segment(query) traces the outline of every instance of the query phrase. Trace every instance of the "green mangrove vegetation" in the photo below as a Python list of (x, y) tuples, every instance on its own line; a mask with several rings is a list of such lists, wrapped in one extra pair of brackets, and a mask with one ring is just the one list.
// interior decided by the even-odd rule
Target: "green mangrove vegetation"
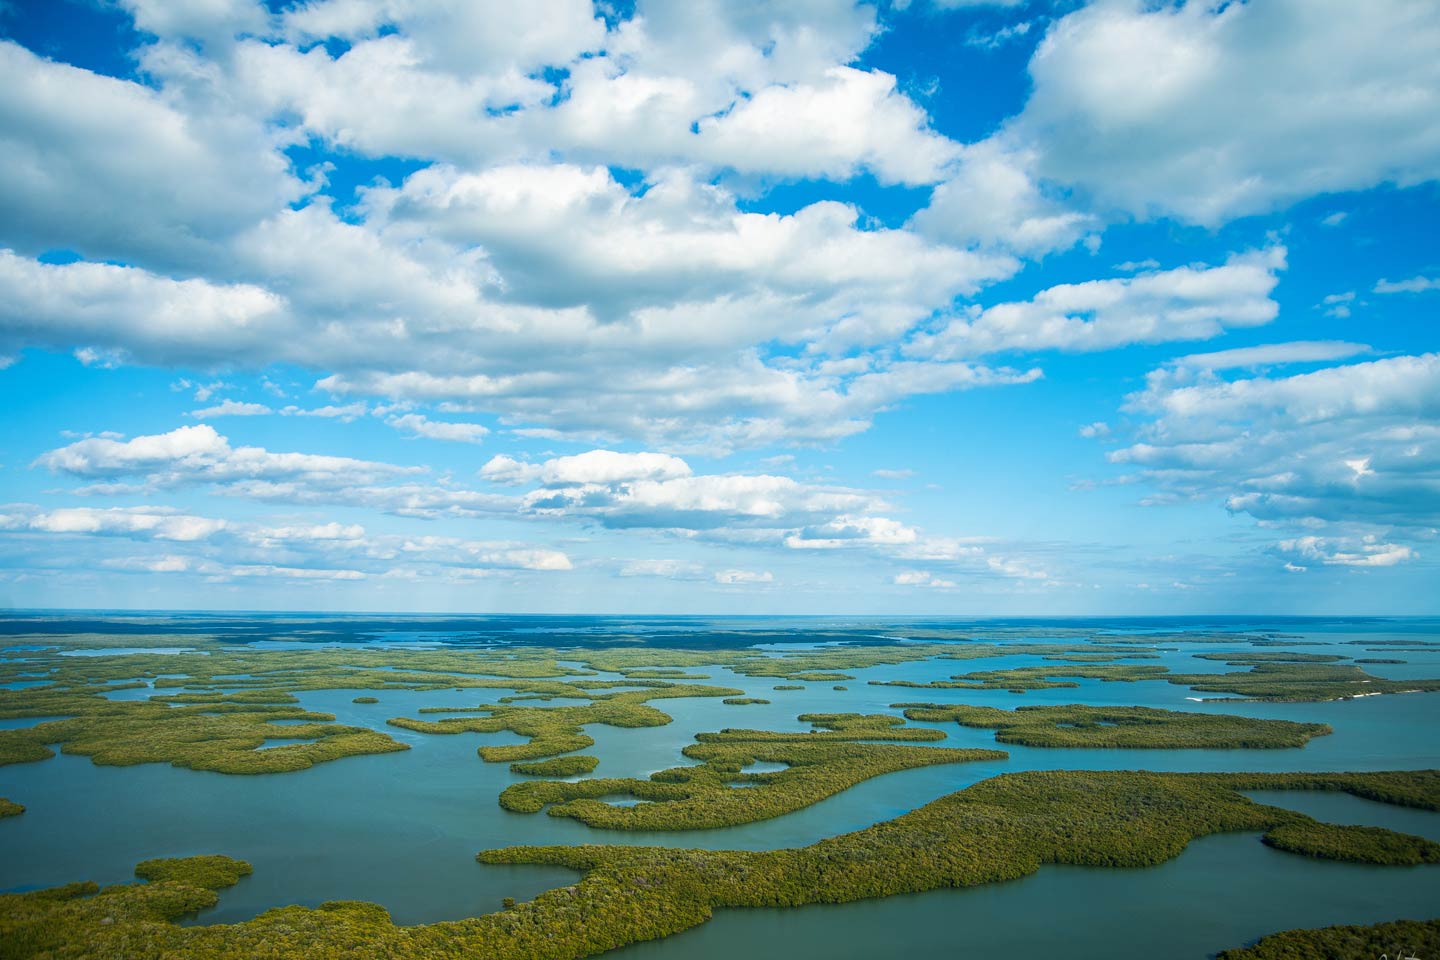
[(721, 687), (667, 684), (643, 689), (594, 694), (566, 685), (572, 697), (589, 697), (591, 702), (585, 705), (552, 707), (518, 706), (505, 704), (483, 705), (471, 708), (424, 708), (421, 713), (485, 713), (489, 716), (448, 717), (437, 722), (396, 717), (387, 722), (394, 726), (422, 733), (441, 734), (510, 732), (528, 739), (526, 743), (500, 746), (486, 745), (478, 748), (479, 756), (488, 763), (538, 759), (589, 748), (595, 740), (582, 732), (583, 725), (596, 724), (633, 728), (660, 726), (671, 723), (672, 717), (645, 703), (651, 699), (685, 697), (731, 697), (743, 694), (741, 690)]
[(1313, 663), (1257, 663), (1249, 671), (1232, 673), (1175, 675), (1168, 678), (1171, 683), (1190, 686), (1195, 691), (1233, 694), (1243, 699), (1270, 701), (1321, 701), (1387, 694), (1440, 691), (1440, 679), (1389, 680), (1373, 676), (1352, 664)]
[(378, 698), (371, 696), (362, 696), (353, 698), (352, 703), (357, 704), (377, 704), (380, 702)]
[(1013, 711), (987, 707), (917, 703), (891, 704), (910, 720), (933, 722), (953, 721), (967, 727), (995, 729), (998, 742), (1036, 747), (1137, 748), (1153, 749), (1220, 748), (1270, 749), (1301, 747), (1313, 737), (1333, 733), (1328, 724), (1173, 711), (1146, 707), (1103, 707), (1074, 704), (1063, 706), (1022, 706)]
[[(801, 848), (767, 851), (735, 851), (616, 846), (514, 847), (479, 853), (481, 863), (544, 863), (581, 871), (581, 880), (483, 917), (415, 926), (394, 926), (384, 908), (360, 902), (331, 902), (314, 909), (295, 906), (272, 909), (245, 923), (182, 927), (173, 922), (215, 902), (212, 870), (179, 867), (149, 882), (98, 888), (90, 882), (0, 897), (0, 957), (11, 960), (47, 957), (99, 960), (122, 956), (170, 956), (198, 960), (271, 960), (276, 957), (317, 960), (356, 955), (438, 960), (462, 956), (499, 960), (571, 960), (698, 926), (718, 908), (799, 906), (989, 883), (1026, 876), (1047, 863), (1110, 867), (1146, 867), (1173, 858), (1194, 838), (1221, 832), (1248, 831), (1270, 835), (1287, 826), (1311, 822), (1305, 815), (1253, 802), (1238, 791), (1273, 789), (1332, 790), (1429, 809), (1440, 809), (1440, 771), (1349, 774), (1168, 774), (1102, 771), (1053, 771), (1002, 775), (968, 787), (887, 822)], [(1420, 948), (1435, 942), (1430, 924), (1282, 934), (1228, 960), (1326, 955), (1293, 952), (1309, 944), (1384, 943)], [(1360, 852), (1383, 863), (1409, 863), (1409, 851), (1367, 841)]]
[(722, 703), (729, 705), (769, 705), (771, 701), (763, 698), (745, 697), (730, 697), (722, 700)]
[[(408, 746), (369, 728), (334, 724), (334, 715), (307, 711), (293, 705), (254, 702), (255, 697), (188, 694), (134, 701), (112, 700), (97, 694), (41, 689), (0, 692), (0, 716), (66, 716), (17, 730), (0, 731), (0, 765), (46, 759), (54, 754), (50, 746), (60, 744), (64, 753), (87, 756), (100, 765), (129, 765), (153, 762), (233, 774), (289, 772), (343, 757), (406, 750)], [(266, 748), (267, 740), (313, 741)], [(295, 702), (289, 695), (264, 694), (269, 697)], [(306, 721), (281, 724), (275, 721)]]
[(1427, 863), (1440, 863), (1440, 845), (1423, 837), (1393, 832), (1382, 828), (1352, 825), (1336, 825), (1312, 821), (1297, 821), (1274, 828), (1263, 837), (1264, 842), (1275, 848), (1320, 859), (1387, 865), (1417, 865)]
[(1319, 957), (1328, 960), (1369, 960), (1415, 958), (1422, 960), (1440, 955), (1440, 919), (1403, 920), (1364, 926), (1335, 926), (1318, 929), (1290, 930), (1264, 937), (1252, 946), (1222, 951), (1215, 960), (1314, 960)]
[(777, 691), (793, 691), (805, 689), (803, 685), (785, 684), (780, 685), (776, 685), (772, 688)]
[(1076, 679), (1130, 682), (1144, 680), (1165, 680), (1172, 684), (1188, 686), (1198, 692), (1228, 693), (1247, 700), (1314, 702), (1393, 693), (1440, 691), (1440, 679), (1388, 680), (1367, 674), (1359, 666), (1329, 662), (1295, 661), (1290, 656), (1278, 662), (1267, 659), (1253, 661), (1233, 659), (1244, 654), (1200, 654), (1201, 657), (1250, 666), (1250, 670), (1224, 673), (1176, 674), (1159, 665), (1101, 664), (1090, 666), (1037, 666), (973, 672), (938, 681), (872, 680), (871, 685), (929, 689), (1005, 690), (1018, 694), (1029, 690), (1079, 687)]
[[(902, 719), (885, 715), (817, 714), (800, 717), (817, 728), (809, 732), (783, 732), (728, 729), (699, 735), (682, 753), (700, 764), (657, 771), (649, 779), (605, 778), (566, 782), (542, 781), (514, 784), (501, 793), (500, 806), (515, 812), (536, 813), (548, 806), (549, 815), (571, 817), (594, 827), (635, 830), (676, 830), (724, 827), (768, 819), (809, 806), (867, 779), (900, 770), (943, 763), (1006, 759), (1001, 751), (918, 747), (860, 741), (942, 739), (944, 734), (930, 729), (904, 728)], [(758, 762), (786, 765), (781, 771), (747, 774), (743, 768)], [(631, 805), (606, 804), (602, 798), (631, 797)]]
[(599, 763), (599, 758), (592, 756), (575, 754), (538, 761), (521, 761), (510, 764), (510, 771), (519, 774), (543, 777), (566, 777), (583, 775), (592, 772)]
[(900, 680), (888, 681), (870, 681), (871, 685), (929, 689), (1007, 690), (1016, 693), (1041, 689), (1074, 688), (1080, 686), (1071, 678), (1126, 682), (1165, 678), (1169, 669), (1156, 665), (1117, 665), (1071, 666), (1056, 664), (999, 670), (979, 671), (953, 676), (950, 680), (925, 682)]
[(0, 817), (16, 816), (21, 814), (26, 810), (23, 805), (2, 797), (0, 797)]
[(207, 855), (182, 858), (163, 858), (144, 861), (135, 867), (135, 876), (151, 882), (177, 882), (212, 890), (216, 890), (232, 886), (245, 876), (252, 874), (253, 868), (248, 862), (217, 855)]
[(1205, 652), (1191, 655), (1197, 659), (1223, 662), (1230, 666), (1246, 666), (1259, 663), (1333, 663), (1350, 658), (1339, 655), (1315, 654), (1285, 651), (1250, 651), (1227, 653)]

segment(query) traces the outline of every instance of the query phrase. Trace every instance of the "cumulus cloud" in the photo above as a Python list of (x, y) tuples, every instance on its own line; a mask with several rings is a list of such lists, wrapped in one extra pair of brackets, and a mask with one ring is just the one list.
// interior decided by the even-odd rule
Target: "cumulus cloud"
[(858, 516), (845, 514), (820, 525), (810, 526), (787, 538), (786, 545), (796, 549), (831, 549), (859, 545), (880, 545), (893, 546), (915, 544), (919, 539), (918, 530), (893, 519), (877, 516)]
[(231, 447), (227, 439), (207, 424), (180, 427), (165, 434), (141, 436), (125, 441), (96, 437), (84, 439), (44, 454), (35, 461), (35, 465), (78, 478), (106, 480), (139, 476), (151, 485), (163, 487), (200, 483), (234, 483), (243, 481), (302, 482), (308, 485), (341, 487), (425, 472), (422, 468), (406, 467), (342, 457), (295, 453), (274, 453), (259, 447)]
[(697, 154), (714, 164), (739, 170), (845, 179), (864, 169), (872, 170), (882, 182), (916, 184), (933, 183), (958, 152), (956, 145), (929, 130), (926, 114), (895, 88), (895, 78), (885, 72), (840, 66), (828, 68), (818, 83), (793, 86), (771, 86), (738, 103), (729, 112), (699, 121)]
[[(311, 4), (286, 14), (283, 31), (292, 42), (242, 42), (232, 54), (233, 81), (268, 113), (294, 114), (306, 130), (335, 144), (374, 155), (417, 153), (467, 165), (549, 157), (557, 152), (602, 157), (606, 164), (643, 168), (677, 164), (788, 176), (847, 177), (866, 169), (891, 182), (929, 183), (955, 150), (951, 142), (931, 130), (924, 112), (896, 90), (893, 75), (848, 66), (877, 29), (872, 8), (835, 0), (797, 5), (687, 4), (683, 18), (664, 4), (638, 3), (634, 16), (608, 31), (588, 2), (548, 3), (546, 14), (496, 3), (437, 5), (396, 2)], [(347, 42), (337, 56), (313, 41), (332, 36)], [(539, 79), (546, 64), (566, 71), (560, 83)]]
[[(643, 4), (608, 25), (587, 2), (556, 0), (543, 16), (505, 4), (433, 4), (399, 0), (314, 1), (274, 14), (247, 0), (210, 0), (178, 10), (150, 0), (125, 0), (138, 29), (159, 38), (137, 53), (149, 85), (107, 78), (3, 45), (18, 176), (0, 194), (0, 356), (38, 346), (111, 362), (197, 367), (294, 364), (320, 372), (337, 393), (446, 401), (505, 417), (505, 425), (566, 435), (675, 442), (718, 450), (790, 439), (828, 440), (861, 430), (911, 382), (939, 391), (1016, 381), (1003, 370), (889, 368), (892, 339), (1020, 266), (1007, 247), (974, 251), (906, 229), (880, 229), (853, 205), (824, 200), (787, 213), (753, 213), (734, 192), (735, 176), (840, 178), (868, 172), (882, 181), (921, 185), (945, 177), (958, 151), (884, 72), (852, 65), (880, 30), (875, 8), (842, 0), (776, 5), (688, 4), (682, 17), (666, 4)], [(298, 177), (283, 149), (310, 138), (375, 156), (413, 157), (424, 162), (402, 182), (365, 187), (342, 217), (324, 195), (324, 165)], [(34, 257), (56, 247), (81, 253), (80, 263), (43, 263)], [(831, 361), (859, 349), (865, 367), (843, 371)], [(642, 183), (617, 182), (614, 167), (642, 170)], [(260, 412), (230, 404), (212, 408), (215, 416)]]
[(227, 527), (225, 520), (202, 517), (162, 509), (144, 508), (85, 508), (64, 508), (42, 512), (19, 512), (0, 514), (0, 529), (14, 530), (23, 529), (59, 534), (109, 535), (168, 541), (200, 541), (211, 537)]
[(259, 120), (228, 110), (190, 112), (174, 99), (138, 83), (101, 76), (73, 66), (42, 59), (14, 42), (0, 40), (0, 129), (4, 129), (6, 175), (0, 183), (0, 222), (4, 222), (3, 243), (33, 253), (55, 248), (77, 250), (95, 259), (144, 259), (167, 265), (194, 265), (214, 253), (215, 243), (303, 196), (307, 188), (291, 174), (275, 138)]
[(1067, 248), (1101, 225), (1096, 216), (1076, 210), (1060, 197), (1048, 195), (1032, 170), (1036, 161), (1032, 152), (1008, 152), (991, 140), (966, 149), (949, 178), (934, 189), (929, 204), (915, 215), (911, 225), (921, 233), (963, 247), (993, 248), (1033, 256)]
[(1286, 249), (1274, 246), (1266, 250), (1235, 255), (1221, 266), (1188, 266), (1166, 271), (1147, 271), (1134, 276), (1059, 285), (1042, 291), (1029, 301), (1005, 303), (983, 309), (975, 308), (935, 333), (916, 336), (905, 348), (914, 355), (948, 359), (1006, 351), (1062, 350), (1080, 352), (1108, 349), (1131, 344), (1212, 338), (1228, 329), (1267, 325), (1278, 314), (1278, 305), (1270, 296), (1285, 265)]
[(96, 556), (88, 549), (75, 560), (76, 567), (97, 566), (137, 572), (189, 573), (215, 580), (271, 576), (289, 580), (338, 580), (402, 576), (476, 576), (480, 570), (501, 573), (555, 573), (574, 569), (566, 551), (537, 543), (469, 539), (458, 537), (368, 533), (361, 525), (336, 522), (281, 525), (220, 519), (195, 515), (164, 507), (128, 508), (67, 507), (48, 511), (24, 504), (0, 507), (0, 531), (10, 535), (115, 538), (163, 544), (166, 549), (147, 556)]
[(490, 432), (487, 427), (475, 423), (432, 420), (421, 414), (407, 413), (390, 416), (385, 419), (386, 424), (398, 430), (423, 438), (471, 443), (479, 443)]
[(508, 456), (498, 455), (482, 466), (478, 475), (492, 482), (508, 484), (540, 483), (545, 486), (609, 485), (644, 480), (667, 480), (691, 476), (691, 467), (679, 457), (649, 452), (625, 453), (607, 450), (593, 450), (582, 454), (555, 458), (536, 464), (520, 462)]
[(1111, 461), (1136, 467), (1163, 499), (1214, 498), (1230, 510), (1279, 526), (1360, 525), (1395, 536), (1424, 537), (1440, 524), (1440, 392), (1440, 354), (1399, 356), (1330, 367), (1289, 376), (1260, 375), (1228, 379), (1216, 371), (1177, 366), (1153, 371), (1144, 390), (1128, 398), (1127, 410), (1146, 419), (1136, 442), (1110, 454)]
[(1358, 4), (1345, 0), (1276, 0), (1267, 3), (1147, 4), (1124, 1), (1089, 4), (1054, 23), (1029, 64), (1034, 89), (1023, 111), (997, 136), (1010, 149), (1035, 149), (1038, 176), (1085, 192), (1099, 205), (1142, 217), (1165, 213), (1210, 226), (1246, 214), (1265, 212), (1315, 194), (1362, 189), (1385, 183), (1407, 186), (1440, 175), (1440, 61), (1433, 55), (1440, 41), (1440, 9), (1429, 3), (1395, 0)]
[(263, 404), (226, 399), (217, 405), (192, 411), (188, 415), (197, 419), (205, 419), (226, 416), (252, 416), (269, 415), (275, 412), (271, 408)]
[[(1315, 536), (1306, 536), (1277, 543), (1277, 549), (1280, 553), (1293, 556), (1310, 563), (1368, 568), (1392, 566), (1416, 558), (1416, 553), (1411, 547), (1376, 541), (1373, 537), (1358, 540), (1332, 539)], [(1304, 571), (1304, 566), (1287, 564), (1289, 568)]]
[(928, 571), (918, 570), (906, 570), (893, 576), (892, 583), (899, 586), (929, 587), (939, 589), (949, 589), (958, 586), (954, 581), (938, 577)]

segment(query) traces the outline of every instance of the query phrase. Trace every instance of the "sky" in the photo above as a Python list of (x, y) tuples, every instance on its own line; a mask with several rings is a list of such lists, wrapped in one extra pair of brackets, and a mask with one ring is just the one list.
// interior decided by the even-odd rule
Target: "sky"
[(0, 607), (607, 613), (1062, 614), (1440, 614), (1440, 5), (1431, 0), (1163, 2), (1028, 0), (635, 0), (0, 0)]

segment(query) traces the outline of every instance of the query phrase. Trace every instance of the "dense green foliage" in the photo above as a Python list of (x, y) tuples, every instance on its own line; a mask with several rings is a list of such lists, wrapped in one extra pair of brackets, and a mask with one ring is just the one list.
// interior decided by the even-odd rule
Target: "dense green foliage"
[(216, 855), (182, 858), (170, 858), (147, 860), (137, 865), (134, 872), (137, 877), (151, 882), (172, 881), (214, 890), (232, 886), (241, 878), (252, 873), (252, 867), (248, 862)]
[[(811, 732), (727, 730), (702, 735), (682, 753), (700, 764), (657, 771), (647, 780), (628, 778), (527, 782), (510, 786), (500, 795), (501, 806), (516, 812), (535, 813), (549, 805), (550, 816), (568, 816), (595, 827), (636, 830), (675, 830), (723, 827), (773, 818), (815, 803), (867, 779), (895, 771), (934, 764), (1006, 759), (1001, 751), (943, 749), (857, 741), (863, 740), (940, 739), (944, 734), (928, 729), (898, 729), (901, 719), (882, 715), (802, 715), (821, 729)], [(757, 762), (785, 764), (783, 771), (745, 774), (744, 768)], [(627, 806), (604, 803), (603, 798), (625, 796), (642, 802)]]
[(923, 689), (944, 689), (1007, 690), (1018, 693), (1038, 689), (1072, 688), (1080, 686), (1072, 678), (1098, 679), (1104, 681), (1133, 681), (1164, 678), (1168, 672), (1166, 667), (1154, 665), (1120, 665), (1070, 666), (1058, 664), (987, 671), (978, 671), (954, 676), (950, 681), (871, 681), (871, 685), (904, 687)]
[(785, 684), (780, 685), (776, 685), (772, 688), (777, 691), (792, 691), (805, 689), (803, 685)]
[(578, 776), (592, 772), (599, 763), (599, 759), (592, 756), (576, 754), (537, 761), (515, 762), (510, 765), (510, 771), (519, 774), (546, 777), (561, 777)]
[(1311, 930), (1291, 930), (1265, 937), (1251, 947), (1223, 951), (1215, 960), (1369, 960), (1413, 958), (1428, 960), (1440, 955), (1440, 918), (1425, 921), (1403, 920), (1366, 926), (1336, 926)]
[(370, 696), (362, 696), (353, 698), (352, 703), (359, 704), (377, 704), (380, 702), (378, 698)]
[(1282, 748), (1302, 746), (1313, 737), (1332, 733), (1329, 725), (1226, 715), (1193, 713), (1143, 707), (1051, 706), (1022, 706), (1013, 711), (984, 707), (897, 702), (892, 708), (903, 709), (906, 719), (930, 722), (954, 721), (968, 727), (995, 729), (997, 742), (1038, 747), (1139, 748), (1169, 749), (1194, 748)]
[(722, 703), (729, 705), (767, 705), (772, 702), (768, 699), (749, 697), (732, 697), (723, 699)]
[(1265, 835), (1264, 842), (1276, 848), (1321, 859), (1388, 865), (1405, 864), (1440, 863), (1440, 845), (1423, 837), (1398, 833), (1380, 828), (1352, 825), (1336, 825), (1311, 821), (1299, 821), (1277, 827)]
[(1245, 666), (1261, 663), (1332, 663), (1350, 658), (1338, 655), (1315, 654), (1284, 651), (1250, 651), (1229, 653), (1205, 652), (1191, 655), (1197, 659), (1225, 662), (1229, 666)]
[(586, 749), (595, 741), (581, 730), (586, 723), (631, 728), (661, 726), (672, 722), (669, 715), (647, 705), (646, 701), (659, 698), (736, 696), (744, 692), (732, 688), (670, 684), (652, 680), (658, 685), (643, 689), (591, 694), (570, 685), (565, 685), (569, 697), (589, 697), (592, 701), (586, 705), (552, 707), (518, 706), (505, 704), (485, 705), (459, 710), (448, 708), (426, 708), (425, 713), (461, 712), (489, 714), (485, 716), (450, 717), (439, 721), (429, 721), (397, 718), (387, 721), (393, 726), (430, 734), (491, 733), (507, 730), (528, 739), (526, 743), (500, 746), (490, 745), (478, 747), (479, 756), (488, 762), (530, 760)]
[(0, 817), (16, 816), (21, 814), (25, 811), (25, 807), (21, 804), (14, 802), (0, 796)]
[(1276, 701), (1320, 701), (1396, 693), (1440, 691), (1440, 679), (1388, 680), (1365, 673), (1359, 666), (1335, 664), (1258, 663), (1249, 671), (1216, 675), (1210, 674), (1174, 675), (1168, 678), (1170, 683), (1186, 685), (1199, 692), (1231, 693), (1245, 699)]
[[(46, 759), (54, 754), (47, 745), (60, 743), (64, 753), (90, 756), (96, 764), (117, 765), (162, 762), (177, 766), (235, 774), (289, 772), (348, 756), (405, 750), (409, 747), (382, 733), (360, 727), (333, 724), (334, 715), (307, 711), (295, 706), (255, 702), (243, 695), (193, 694), (139, 701), (112, 700), (93, 694), (45, 689), (0, 692), (0, 716), (67, 716), (26, 728), (0, 732), (0, 764)], [(314, 741), (266, 748), (266, 740)], [(309, 721), (282, 725), (271, 721)]]
[[(993, 882), (1025, 876), (1045, 863), (1144, 867), (1175, 857), (1192, 838), (1225, 831), (1273, 831), (1309, 819), (1300, 814), (1255, 803), (1237, 791), (1281, 788), (1339, 790), (1374, 798), (1387, 796), (1430, 809), (1440, 808), (1440, 772), (1361, 774), (1174, 774), (1052, 771), (1005, 775), (987, 780), (890, 821), (798, 849), (750, 852), (616, 846), (518, 847), (482, 852), (482, 863), (552, 863), (584, 872), (581, 881), (484, 917), (418, 926), (396, 927), (378, 905), (350, 902), (274, 909), (242, 924), (184, 927), (169, 922), (214, 902), (214, 891), (182, 878), (98, 889), (91, 883), (0, 897), (0, 959), (109, 960), (116, 957), (183, 957), (187, 960), (329, 960), (333, 958), (571, 960), (634, 942), (668, 935), (704, 922), (716, 908), (798, 906)], [(1229, 954), (1229, 960), (1326, 956), (1322, 953), (1254, 952)], [(1435, 936), (1406, 926), (1383, 934)], [(1337, 945), (1364, 936), (1352, 931), (1334, 936)], [(1434, 939), (1401, 945), (1422, 949)], [(1382, 846), (1365, 844), (1367, 856)]]
[[(1196, 691), (1237, 694), (1241, 699), (1276, 701), (1322, 701), (1390, 693), (1440, 691), (1440, 679), (1388, 680), (1367, 674), (1359, 666), (1326, 662), (1295, 662), (1296, 654), (1284, 654), (1279, 662), (1272, 662), (1263, 654), (1201, 654), (1197, 656), (1251, 666), (1249, 671), (1223, 673), (1173, 674), (1164, 666), (1107, 664), (1088, 666), (1036, 666), (959, 674), (946, 681), (869, 681), (874, 685), (927, 689), (1002, 689), (1021, 694), (1027, 690), (1079, 687), (1072, 678), (1118, 681), (1164, 680), (1173, 684), (1189, 686)], [(1251, 656), (1260, 659), (1252, 660), (1235, 659)]]

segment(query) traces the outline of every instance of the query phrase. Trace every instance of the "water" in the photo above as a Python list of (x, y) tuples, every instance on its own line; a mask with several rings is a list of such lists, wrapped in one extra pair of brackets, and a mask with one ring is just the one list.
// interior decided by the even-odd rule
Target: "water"
[(638, 944), (606, 954), (617, 960), (723, 960), (734, 957), (738, 943), (751, 960), (793, 960), (797, 957), (860, 960), (891, 956), (1061, 958), (1068, 960), (1198, 960), (1278, 930), (1434, 916), (1440, 897), (1440, 881), (1434, 868), (1389, 868), (1314, 861), (1265, 848), (1254, 834), (1201, 837), (1177, 859), (1146, 869), (1094, 869), (1051, 865), (1028, 877), (1007, 883), (834, 905), (820, 905), (784, 910), (720, 910), (708, 923), (660, 941)]
[[(27, 805), (24, 816), (0, 820), (0, 890), (33, 889), (87, 878), (104, 884), (130, 881), (135, 862), (152, 857), (223, 853), (251, 861), (256, 869), (195, 922), (234, 922), (281, 904), (356, 898), (380, 903), (406, 925), (471, 916), (575, 880), (573, 872), (551, 867), (478, 865), (475, 851), (514, 844), (614, 843), (759, 850), (798, 846), (883, 821), (998, 773), (1035, 769), (1144, 769), (1162, 771), (1327, 771), (1431, 768), (1440, 765), (1435, 736), (1440, 694), (1386, 696), (1317, 704), (1227, 703), (1160, 680), (1129, 683), (1079, 680), (1079, 687), (1025, 693), (870, 686), (869, 679), (930, 681), (970, 671), (1056, 664), (1030, 655), (972, 660), (936, 660), (845, 671), (857, 679), (777, 692), (786, 679), (745, 677), (720, 666), (689, 670), (772, 703), (732, 707), (715, 698), (653, 701), (675, 721), (656, 728), (587, 727), (600, 763), (593, 776), (627, 778), (693, 762), (680, 753), (696, 732), (731, 727), (806, 731), (796, 715), (808, 712), (890, 712), (896, 702), (1137, 705), (1330, 723), (1336, 732), (1295, 750), (1065, 750), (996, 745), (992, 731), (936, 722), (946, 746), (1004, 748), (1009, 760), (920, 768), (875, 779), (779, 819), (719, 830), (648, 834), (598, 830), (566, 818), (508, 813), (495, 802), (506, 785), (528, 779), (477, 759), (477, 746), (520, 742), (511, 734), (424, 735), (384, 725), (428, 706), (462, 707), (493, 701), (507, 690), (411, 691), (330, 690), (298, 694), (302, 708), (336, 715), (337, 722), (381, 729), (412, 748), (402, 753), (350, 758), (291, 774), (230, 776), (160, 766), (102, 767), (76, 755), (0, 768), (0, 795)], [(637, 960), (731, 955), (739, 942), (759, 957), (873, 957), (893, 954), (897, 929), (905, 931), (905, 949), (1012, 956), (1199, 957), (1286, 927), (1431, 916), (1440, 902), (1440, 868), (1378, 868), (1322, 863), (1270, 850), (1250, 834), (1203, 838), (1173, 862), (1141, 871), (1050, 867), (1015, 883), (836, 906), (721, 912), (702, 928), (616, 954)], [(778, 650), (774, 630), (862, 631), (870, 639), (945, 626), (936, 620), (885, 626), (846, 620), (745, 619), (481, 618), (474, 625), (439, 619), (436, 629), (356, 618), (303, 626), (316, 641), (288, 636), (284, 620), (175, 621), (176, 629), (220, 635), (223, 642), (305, 648), (362, 644), (430, 647), (479, 642), (583, 642), (614, 628), (667, 643), (735, 646), (757, 631)], [(1367, 658), (1366, 644), (1440, 637), (1437, 622), (1275, 623), (1184, 621), (1183, 629), (1277, 629), (1323, 645), (1296, 650)], [(1335, 795), (1278, 792), (1255, 796), (1334, 823), (1368, 823), (1440, 838), (1439, 816)], [(1245, 642), (1171, 644), (1158, 632), (1159, 659), (1118, 661), (1161, 665), (1190, 674), (1237, 670), (1192, 654), (1254, 651)], [(1440, 648), (1401, 653), (1404, 665), (1366, 665), (1367, 671), (1386, 678), (1440, 677)], [(1120, 633), (1159, 630), (1167, 624), (1104, 621)], [(966, 632), (979, 638), (1025, 626), (1010, 620)], [(108, 695), (141, 700), (157, 692), (149, 686)], [(25, 727), (44, 718), (0, 721), (0, 729)], [(379, 697), (379, 704), (353, 704), (356, 695)]]

